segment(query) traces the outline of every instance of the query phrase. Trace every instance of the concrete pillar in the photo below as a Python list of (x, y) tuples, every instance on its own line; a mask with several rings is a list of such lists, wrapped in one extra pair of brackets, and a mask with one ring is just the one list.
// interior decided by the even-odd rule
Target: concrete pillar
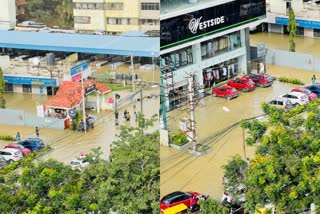
[(203, 78), (201, 64), (202, 60), (201, 55), (201, 44), (199, 43), (192, 45), (193, 59), (193, 64), (196, 64), (196, 70), (194, 70), (195, 76), (195, 81), (196, 85), (200, 86), (201, 89), (198, 89), (198, 93), (202, 94), (204, 92), (203, 85)]
[(100, 106), (101, 108), (100, 101), (100, 94), (96, 93), (96, 101), (97, 113), (100, 113)]
[(245, 58), (241, 60), (245, 60), (241, 63), (243, 63), (243, 65), (238, 64), (241, 72), (241, 68), (246, 74), (250, 73), (251, 68), (249, 67), (247, 62), (250, 61), (250, 35), (249, 28), (245, 28), (240, 31), (241, 43), (242, 47), (245, 47), (246, 51), (246, 56), (243, 57)]
[(160, 129), (160, 144), (165, 146), (169, 146), (169, 135), (168, 130), (162, 129)]

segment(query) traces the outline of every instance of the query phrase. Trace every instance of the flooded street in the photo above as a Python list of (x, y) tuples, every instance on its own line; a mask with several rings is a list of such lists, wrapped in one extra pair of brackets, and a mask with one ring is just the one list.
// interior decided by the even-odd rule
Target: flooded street
[[(88, 153), (94, 148), (101, 147), (103, 153), (102, 157), (107, 159), (109, 155), (109, 149), (110, 145), (116, 138), (115, 134), (119, 133), (119, 128), (115, 127), (114, 115), (113, 111), (103, 111), (97, 115), (97, 120), (95, 124), (95, 128), (90, 130), (86, 133), (78, 132), (74, 132), (70, 130), (40, 129), (40, 136), (45, 142), (47, 144), (52, 146), (54, 150), (42, 157), (43, 160), (53, 158), (63, 162), (68, 163), (73, 159), (79, 156), (80, 152)], [(46, 96), (25, 94), (6, 94), (8, 108), (20, 109), (24, 109), (29, 112), (36, 114), (35, 102), (36, 103), (48, 98)], [(29, 137), (35, 137), (34, 127), (10, 126), (0, 125), (0, 135), (9, 135), (14, 136), (19, 131), (22, 139)], [(134, 111), (132, 102), (122, 106), (119, 110), (119, 121), (120, 125), (127, 125), (136, 126), (133, 113)], [(143, 98), (143, 112), (146, 118), (151, 118), (151, 116), (158, 113), (159, 105), (158, 98)], [(130, 112), (132, 118), (130, 124), (126, 122), (123, 117), (123, 113), (125, 109)], [(150, 94), (158, 94), (158, 88), (153, 88), (142, 92), (144, 97)], [(147, 131), (153, 131), (158, 129), (159, 125), (156, 120), (155, 126)], [(140, 102), (136, 102), (136, 109), (138, 113), (140, 110)], [(1, 148), (9, 142), (0, 141), (0, 146)]]
[[(240, 96), (238, 98), (228, 101), (226, 99), (208, 96), (201, 100), (202, 105), (197, 107), (195, 116), (199, 142), (205, 140), (212, 149), (210, 153), (199, 157), (193, 156), (186, 151), (179, 151), (161, 145), (161, 197), (176, 190), (189, 191), (197, 191), (204, 194), (208, 194), (215, 199), (220, 200), (223, 192), (222, 180), (223, 172), (221, 166), (227, 163), (231, 156), (235, 154), (239, 154), (244, 158), (243, 139), (242, 127), (237, 126), (229, 129), (217, 136), (214, 136), (222, 130), (243, 119), (260, 115), (263, 113), (260, 107), (262, 102), (267, 102), (276, 97), (290, 91), (295, 85), (275, 81), (272, 87), (266, 88), (257, 88), (253, 92), (245, 93), (240, 92)], [(275, 77), (284, 76), (298, 78), (310, 85), (313, 72), (307, 72), (284, 67), (267, 65), (267, 72)], [(169, 130), (173, 133), (178, 130), (180, 118), (189, 117), (188, 113), (177, 110), (168, 113), (168, 122)], [(250, 159), (254, 154), (254, 147), (246, 147), (246, 154)], [(208, 138), (214, 139), (208, 142)]]
[[(260, 43), (265, 43), (267, 48), (284, 50), (288, 50), (289, 45), (288, 40), (288, 35), (277, 33), (270, 33), (261, 32), (257, 33), (254, 33), (250, 34), (250, 44), (251, 46), (255, 46)], [(296, 47), (296, 52), (306, 53), (314, 55), (320, 56), (320, 39), (307, 37), (297, 36), (295, 37)]]

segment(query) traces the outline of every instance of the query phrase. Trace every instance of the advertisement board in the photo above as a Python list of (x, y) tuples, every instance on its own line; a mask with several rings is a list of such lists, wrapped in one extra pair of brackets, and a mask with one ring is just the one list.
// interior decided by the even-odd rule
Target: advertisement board
[[(299, 19), (295, 19), (295, 23), (296, 22), (298, 27), (310, 28), (315, 29), (320, 29), (320, 23), (319, 21), (303, 20)], [(275, 20), (275, 24), (282, 25), (288, 25), (288, 18), (278, 17), (276, 17)]]
[(266, 18), (266, 4), (265, 0), (237, 0), (216, 6), (196, 11), (160, 21), (160, 28), (161, 50), (194, 40), (219, 32), (255, 21)]
[(82, 79), (82, 75), (83, 73), (83, 78), (85, 78), (89, 77), (92, 73), (91, 69), (86, 61), (83, 62), (75, 66), (70, 69), (70, 73), (72, 81), (78, 81)]
[(44, 78), (28, 77), (10, 76), (5, 75), (3, 76), (5, 84), (6, 83), (15, 84), (33, 85), (51, 86), (52, 86), (52, 83), (56, 88), (57, 86), (57, 81), (56, 79)]

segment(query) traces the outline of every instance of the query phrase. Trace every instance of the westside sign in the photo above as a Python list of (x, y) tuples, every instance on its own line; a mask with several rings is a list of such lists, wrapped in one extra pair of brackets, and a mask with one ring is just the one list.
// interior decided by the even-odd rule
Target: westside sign
[(161, 50), (199, 39), (217, 33), (262, 19), (266, 18), (266, 0), (243, 0), (239, 1), (233, 1), (207, 8), (195, 11), (170, 18), (164, 19), (160, 21), (160, 50)]
[(224, 16), (219, 17), (212, 19), (201, 22), (202, 17), (203, 18), (201, 15), (201, 17), (197, 19), (195, 18), (191, 19), (189, 23), (189, 28), (192, 33), (195, 34), (197, 33), (198, 27), (201, 30), (208, 28), (206, 27), (211, 27), (225, 22)]

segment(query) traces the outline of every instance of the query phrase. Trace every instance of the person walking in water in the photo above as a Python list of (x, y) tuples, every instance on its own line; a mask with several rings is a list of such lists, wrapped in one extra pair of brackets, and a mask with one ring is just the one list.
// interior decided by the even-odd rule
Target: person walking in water
[(313, 74), (311, 81), (312, 79), (312, 85), (315, 85), (316, 80), (316, 76), (314, 75)]
[(18, 131), (16, 135), (16, 139), (19, 143), (21, 141), (20, 134)]
[(35, 129), (36, 136), (39, 137), (39, 128), (37, 126)]

